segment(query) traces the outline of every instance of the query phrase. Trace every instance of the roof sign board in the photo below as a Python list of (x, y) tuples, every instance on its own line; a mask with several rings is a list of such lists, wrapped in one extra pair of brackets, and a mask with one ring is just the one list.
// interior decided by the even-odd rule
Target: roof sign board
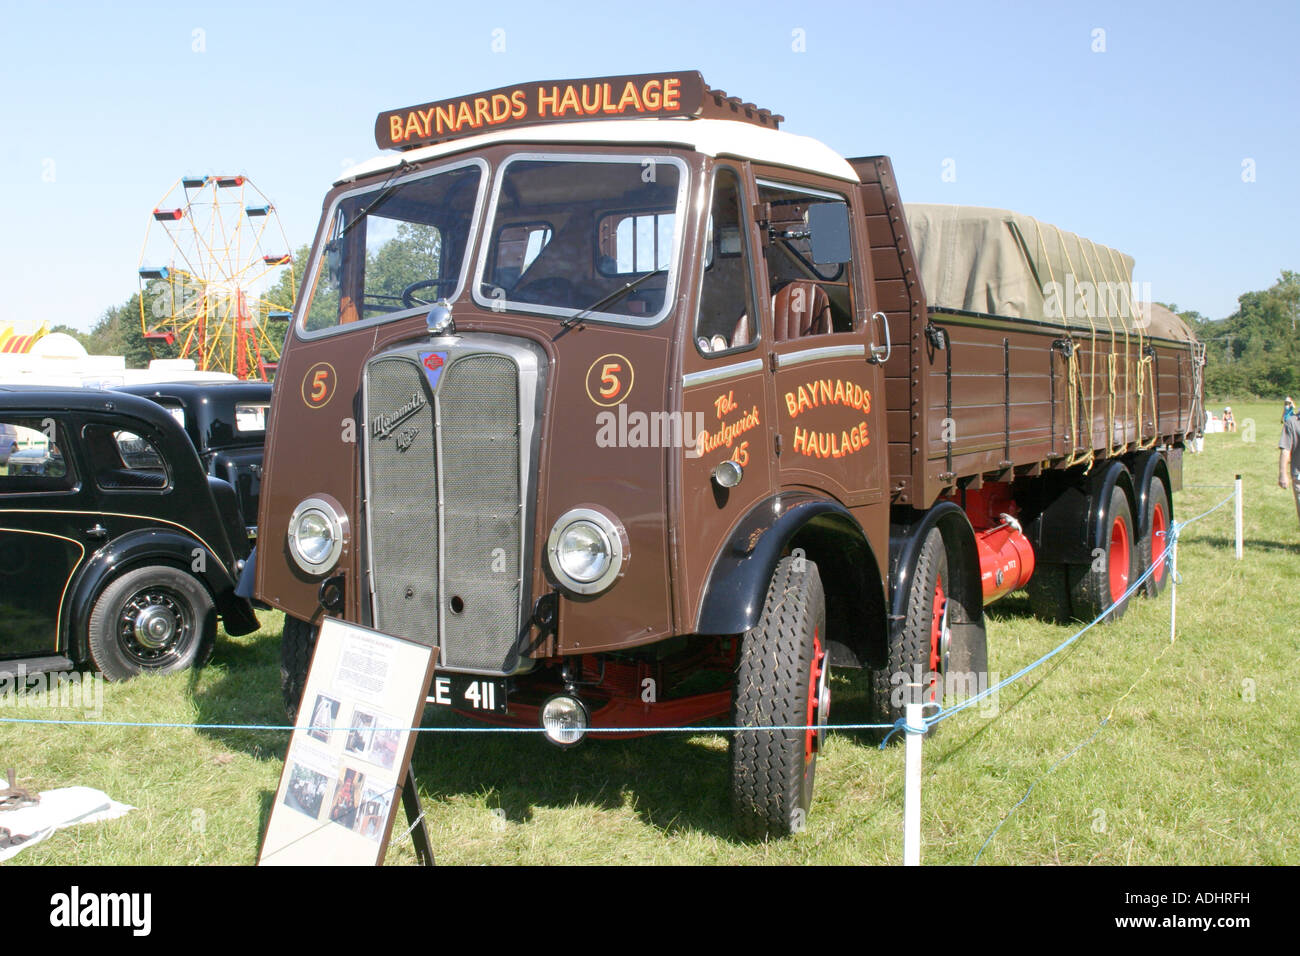
[(775, 129), (783, 118), (708, 87), (696, 71), (532, 82), (381, 113), (375, 123), (376, 142), (381, 149), (409, 149), (495, 129), (584, 120), (650, 117), (703, 117), (737, 119)]

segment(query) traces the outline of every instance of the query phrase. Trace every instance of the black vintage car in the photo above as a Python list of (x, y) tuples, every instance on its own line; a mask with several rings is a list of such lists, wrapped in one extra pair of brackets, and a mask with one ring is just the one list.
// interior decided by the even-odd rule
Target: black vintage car
[(219, 615), (230, 635), (246, 634), (260, 626), (250, 604), (233, 590), (250, 548), (235, 490), (229, 483), (206, 474), (191, 442), (174, 417), (156, 403), (129, 394), (98, 390), (0, 386), (0, 425), (9, 426), (17, 446), (0, 469), (0, 671), (14, 671), (20, 662), (28, 673), (89, 663), (111, 680), (125, 679), (145, 671), (169, 672), (204, 662), (212, 649)]
[(273, 388), (269, 382), (188, 381), (124, 386), (114, 389), (146, 397), (164, 406), (181, 423), (194, 445), (207, 472), (229, 482), (237, 491), (249, 536), (255, 538), (267, 417)]

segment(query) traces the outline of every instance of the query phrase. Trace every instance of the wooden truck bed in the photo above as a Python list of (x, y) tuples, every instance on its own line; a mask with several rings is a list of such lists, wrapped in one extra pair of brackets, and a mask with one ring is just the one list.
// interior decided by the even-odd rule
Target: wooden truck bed
[(877, 307), (886, 316), (894, 349), (885, 369), (892, 502), (924, 509), (968, 479), (1006, 480), (1162, 445), (1175, 445), (1198, 430), (1198, 343), (1167, 327), (1130, 328), (1101, 318), (1070, 322), (1003, 316), (959, 309), (933, 308), (927, 303), (908, 222), (889, 160), (885, 156), (849, 160), (861, 178)]

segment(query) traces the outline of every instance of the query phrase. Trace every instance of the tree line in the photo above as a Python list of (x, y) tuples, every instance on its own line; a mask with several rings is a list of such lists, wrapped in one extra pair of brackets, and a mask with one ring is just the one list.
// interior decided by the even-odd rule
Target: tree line
[[(1206, 348), (1205, 394), (1216, 397), (1275, 397), (1300, 393), (1300, 272), (1285, 270), (1270, 288), (1241, 294), (1236, 312), (1221, 320), (1211, 320), (1194, 310), (1179, 310), (1175, 304), (1166, 306), (1183, 318)], [(128, 368), (145, 368), (151, 358), (173, 358), (179, 356), (179, 344), (146, 343), (140, 323), (140, 297), (137, 291), (122, 304), (108, 308), (88, 333), (61, 324), (50, 330), (64, 332), (79, 340), (91, 354), (124, 354)], [(417, 236), (403, 236), (404, 241), (390, 241), (368, 267), (368, 275), (398, 290), (405, 279), (386, 281), (389, 270), (402, 277), (412, 274), (408, 259)], [(294, 253), (293, 283), (287, 271), (265, 297), (279, 302), (295, 301), (301, 292), (309, 249), (305, 244)], [(268, 320), (268, 332), (273, 342), (283, 342), (286, 329), (284, 321)], [(436, 263), (439, 250), (427, 246), (427, 237), (419, 236), (423, 261)]]

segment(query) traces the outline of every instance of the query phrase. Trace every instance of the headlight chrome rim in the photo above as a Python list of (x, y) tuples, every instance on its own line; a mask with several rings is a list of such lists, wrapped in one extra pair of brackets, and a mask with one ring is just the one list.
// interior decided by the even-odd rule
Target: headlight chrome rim
[[(627, 558), (627, 535), (621, 524), (610, 515), (591, 507), (578, 507), (565, 512), (554, 524), (547, 540), (548, 565), (553, 576), (564, 589), (577, 595), (592, 595), (601, 593), (611, 587), (620, 575)], [(592, 538), (603, 545), (606, 558), (603, 568), (589, 578), (578, 577), (567, 565), (561, 550), (570, 532), (580, 532), (584, 527), (596, 533)]]
[[(295, 563), (304, 572), (313, 576), (321, 576), (331, 571), (337, 565), (344, 546), (347, 527), (346, 516), (333, 500), (314, 496), (302, 500), (291, 514), (287, 532), (288, 550)], [(317, 534), (329, 541), (328, 550), (315, 552), (320, 555), (315, 561), (304, 549), (299, 536), (304, 529), (304, 524), (326, 534)]]

